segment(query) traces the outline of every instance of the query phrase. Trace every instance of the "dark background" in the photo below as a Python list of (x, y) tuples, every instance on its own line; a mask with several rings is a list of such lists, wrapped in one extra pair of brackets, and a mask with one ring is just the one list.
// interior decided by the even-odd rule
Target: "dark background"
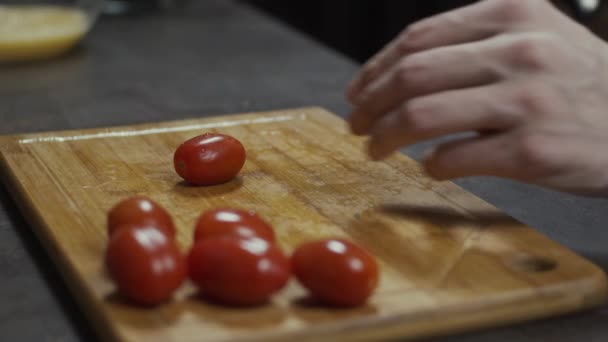
[(442, 0), (438, 1), (428, 0), (419, 1), (403, 0), (293, 0), (289, 1), (279, 0), (249, 0), (251, 4), (277, 17), (335, 49), (360, 62), (364, 61), (399, 33), (409, 23), (445, 10), (462, 6), (474, 2), (473, 0)]
[[(247, 2), (268, 13), (281, 19), (297, 29), (306, 33), (355, 60), (362, 63), (394, 37), (410, 23), (422, 18), (444, 11), (473, 3), (474, 0), (333, 0), (248, 0)], [(583, 15), (579, 12), (575, 1), (563, 0), (555, 0), (556, 4), (570, 15), (576, 18), (590, 27), (605, 38), (608, 38), (608, 31), (605, 25), (608, 15), (604, 0), (599, 11), (590, 15)]]

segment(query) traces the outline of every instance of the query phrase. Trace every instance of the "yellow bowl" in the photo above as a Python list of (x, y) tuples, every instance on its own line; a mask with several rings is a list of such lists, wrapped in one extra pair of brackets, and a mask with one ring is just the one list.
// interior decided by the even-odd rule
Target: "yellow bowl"
[(44, 59), (54, 57), (64, 53), (71, 48), (82, 39), (92, 25), (94, 19), (82, 10), (76, 7), (71, 7), (51, 5), (0, 5), (0, 63)]

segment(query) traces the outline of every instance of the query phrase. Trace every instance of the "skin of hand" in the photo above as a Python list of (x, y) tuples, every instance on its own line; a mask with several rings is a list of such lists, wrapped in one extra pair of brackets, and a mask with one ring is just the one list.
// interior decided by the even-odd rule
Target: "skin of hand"
[(425, 19), (408, 27), (404, 32), (364, 65), (347, 90), (347, 97), (354, 107), (349, 120), (353, 133), (370, 136), (369, 153), (373, 160), (382, 159), (401, 147), (430, 139), (461, 132), (475, 132), (473, 136), (453, 139), (435, 147), (426, 154), (424, 165), (430, 176), (439, 180), (480, 175), (503, 177), (570, 192), (589, 195), (608, 195), (608, 45), (583, 27), (560, 12), (547, 0), (485, 0), (466, 7)]

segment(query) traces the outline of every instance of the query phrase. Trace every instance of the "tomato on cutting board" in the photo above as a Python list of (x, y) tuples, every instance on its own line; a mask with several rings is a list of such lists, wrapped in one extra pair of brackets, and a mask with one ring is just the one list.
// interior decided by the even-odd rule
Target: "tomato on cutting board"
[(263, 239), (271, 243), (275, 243), (275, 235), (272, 226), (266, 222), (258, 215), (255, 212), (231, 208), (221, 208), (210, 210), (203, 213), (199, 218), (195, 226), (194, 241), (209, 238), (223, 236), (228, 236), (245, 239), (255, 237)]
[(148, 198), (140, 196), (135, 196), (122, 201), (114, 206), (108, 213), (108, 232), (110, 236), (120, 227), (132, 224), (147, 225), (155, 226), (163, 232), (169, 237), (175, 238), (176, 230), (172, 219), (168, 212), (160, 205)]
[(168, 237), (155, 226), (131, 224), (120, 228), (112, 235), (107, 246), (105, 259), (106, 267), (120, 294), (134, 303), (148, 306), (160, 304), (168, 300), (176, 289), (182, 284), (187, 276), (187, 265), (184, 257), (173, 239)]
[(188, 257), (189, 274), (190, 278), (203, 296), (225, 304), (244, 306), (263, 304), (275, 293), (286, 285), (290, 276), (290, 267), (289, 260), (277, 246), (259, 238), (243, 239), (223, 237), (198, 240), (194, 245)]
[(235, 178), (245, 163), (246, 153), (242, 144), (236, 139), (227, 135), (216, 133), (207, 133), (188, 140), (181, 144), (174, 153), (174, 167), (179, 176), (189, 183), (195, 185), (215, 185), (225, 183)]
[(302, 244), (296, 249), (291, 259), (293, 273), (302, 285), (309, 290), (312, 296), (327, 304), (338, 306), (354, 306), (363, 304), (373, 292), (378, 283), (378, 269), (375, 259), (368, 252), (349, 241), (337, 239), (329, 239)]

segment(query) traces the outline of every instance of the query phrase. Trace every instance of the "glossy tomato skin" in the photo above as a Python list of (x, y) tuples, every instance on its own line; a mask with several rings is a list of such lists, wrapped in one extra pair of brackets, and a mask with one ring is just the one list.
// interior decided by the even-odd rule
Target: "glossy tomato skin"
[(336, 306), (355, 306), (364, 304), (377, 286), (378, 280), (378, 267), (376, 261), (367, 251), (348, 241), (337, 239), (324, 240), (306, 243), (298, 247), (291, 258), (293, 273), (301, 284), (310, 291), (311, 295), (324, 303)]
[(290, 267), (289, 260), (277, 246), (259, 238), (254, 238), (245, 240), (227, 237), (220, 237), (200, 240), (195, 243), (188, 257), (189, 273), (190, 278), (199, 289), (203, 296), (228, 305), (247, 306), (263, 304), (275, 293), (286, 285), (290, 276)]
[(168, 237), (175, 238), (176, 230), (172, 219), (168, 212), (161, 206), (147, 197), (139, 196), (135, 196), (122, 201), (115, 205), (108, 213), (108, 232), (110, 236), (120, 227), (134, 224), (143, 225), (153, 225), (165, 233)]
[(174, 153), (174, 166), (177, 173), (185, 180), (189, 183), (195, 185), (215, 185), (225, 183), (235, 178), (245, 163), (246, 153), (242, 144), (236, 139), (227, 135), (215, 133), (207, 133), (188, 140), (181, 144)]
[(213, 237), (228, 236), (245, 239), (255, 237), (263, 239), (271, 243), (275, 243), (275, 235), (272, 226), (266, 222), (258, 215), (254, 212), (239, 209), (229, 208), (221, 208), (210, 210), (203, 213), (199, 218), (195, 226), (194, 241)]
[(187, 276), (187, 266), (186, 261), (175, 242), (154, 226), (140, 225), (127, 225), (117, 230), (110, 238), (106, 252), (105, 261), (108, 272), (117, 287), (118, 292), (127, 299), (136, 304), (148, 306), (156, 305), (167, 301), (173, 293), (183, 282)]

